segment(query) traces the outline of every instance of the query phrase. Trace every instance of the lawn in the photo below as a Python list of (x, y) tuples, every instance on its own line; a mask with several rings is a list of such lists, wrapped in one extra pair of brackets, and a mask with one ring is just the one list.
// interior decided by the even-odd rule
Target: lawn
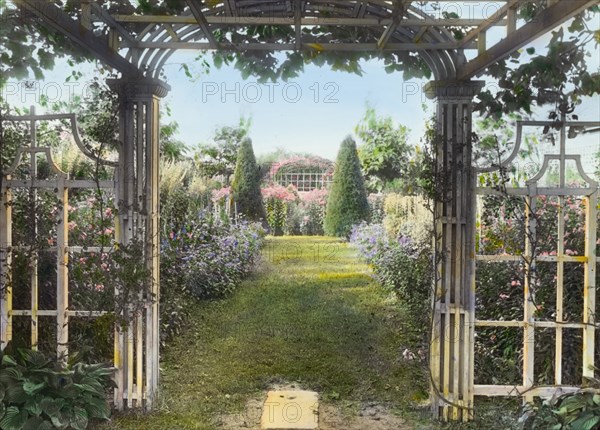
[(402, 307), (373, 280), (368, 267), (357, 260), (354, 250), (338, 239), (318, 237), (287, 237), (269, 239), (263, 252), (263, 260), (255, 275), (227, 299), (201, 303), (194, 309), (193, 326), (167, 348), (162, 357), (161, 392), (159, 411), (149, 416), (126, 415), (116, 417), (104, 429), (209, 429), (228, 428), (222, 418), (243, 413), (252, 399), (259, 399), (272, 385), (295, 384), (318, 392), (324, 404), (334, 405), (346, 414), (357, 414), (365, 403), (384, 404), (389, 411), (402, 415), (409, 428), (426, 428), (414, 406), (427, 398), (427, 379), (421, 363), (402, 359), (403, 348), (411, 345), (418, 333), (403, 316)]

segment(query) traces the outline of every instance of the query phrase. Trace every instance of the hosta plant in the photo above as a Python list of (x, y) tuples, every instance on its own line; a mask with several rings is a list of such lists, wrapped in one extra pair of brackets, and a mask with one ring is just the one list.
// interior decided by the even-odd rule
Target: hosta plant
[(524, 412), (519, 421), (522, 430), (595, 430), (600, 429), (600, 380), (595, 379), (590, 382), (592, 386), (576, 392), (553, 397), (544, 401), (537, 401), (536, 403), (525, 406)]
[(40, 352), (29, 350), (19, 350), (13, 355), (2, 354), (0, 365), (0, 429), (7, 430), (86, 429), (91, 420), (105, 420), (109, 418), (110, 410), (107, 400), (107, 389), (112, 385), (111, 378), (112, 370), (104, 364), (90, 364), (77, 363), (66, 365), (62, 365)]

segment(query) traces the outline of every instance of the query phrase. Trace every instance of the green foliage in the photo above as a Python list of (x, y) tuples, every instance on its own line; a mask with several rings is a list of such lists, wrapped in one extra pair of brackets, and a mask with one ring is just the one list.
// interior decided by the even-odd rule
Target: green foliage
[(288, 210), (288, 206), (285, 201), (274, 198), (268, 198), (265, 203), (266, 217), (271, 233), (276, 236), (279, 236), (283, 234), (283, 230), (286, 224)]
[(391, 117), (378, 117), (374, 108), (368, 108), (366, 113), (360, 124), (356, 128), (356, 134), (363, 143), (359, 147), (358, 152), (364, 175), (367, 189), (372, 192), (381, 192), (384, 188), (386, 183), (396, 179), (407, 179), (409, 161), (414, 150), (407, 142), (409, 129), (402, 125), (396, 127)]
[(353, 225), (369, 218), (369, 205), (355, 142), (349, 137), (343, 141), (337, 157), (336, 167), (329, 195), (324, 223), (324, 230), (327, 235), (343, 237), (348, 236)]
[(15, 355), (0, 354), (0, 429), (5, 430), (86, 429), (91, 419), (106, 420), (110, 417), (110, 409), (106, 399), (108, 390), (112, 385), (111, 379), (112, 369), (103, 364), (88, 365), (80, 363), (72, 363), (65, 367), (40, 352), (29, 350), (18, 350)]
[(600, 428), (600, 390), (590, 388), (574, 393), (567, 394), (549, 399), (544, 401), (538, 400), (533, 404), (526, 405), (522, 416), (520, 420), (521, 430), (596, 430)]
[(82, 62), (89, 59), (89, 53), (85, 53), (80, 47), (55, 31), (51, 31), (39, 25), (35, 19), (23, 19), (23, 10), (11, 2), (7, 2), (3, 0), (0, 4), (0, 46), (4, 49), (0, 50), (0, 89), (11, 79), (22, 80), (32, 76), (36, 79), (43, 79), (43, 71), (53, 69), (56, 59), (69, 55), (75, 62)]
[(251, 141), (249, 138), (244, 138), (241, 143), (239, 148), (236, 166), (232, 183), (233, 200), (237, 206), (237, 213), (245, 216), (250, 220), (257, 221), (265, 219), (265, 213), (260, 186), (260, 173), (256, 161)]
[[(521, 111), (530, 114), (534, 106), (550, 106), (549, 119), (559, 121), (562, 115), (570, 115), (572, 120), (577, 120), (577, 115), (571, 115), (584, 97), (590, 97), (600, 93), (600, 76), (587, 63), (591, 43), (598, 47), (600, 30), (597, 25), (600, 11), (596, 6), (575, 17), (567, 30), (569, 38), (562, 28), (552, 33), (552, 37), (548, 45), (548, 52), (543, 55), (537, 55), (519, 65), (520, 52), (514, 52), (509, 62), (517, 66), (511, 68), (505, 60), (497, 62), (488, 68), (487, 73), (498, 80), (499, 90), (493, 93), (489, 90), (482, 91), (478, 96), (479, 101), (475, 106), (475, 110), (498, 119), (504, 114)], [(541, 7), (540, 2), (527, 2), (519, 12), (527, 20), (532, 20)], [(526, 50), (529, 55), (535, 54), (534, 50)]]
[(179, 131), (179, 125), (176, 121), (172, 121), (165, 124), (161, 124), (160, 129), (160, 138), (161, 154), (163, 158), (172, 161), (179, 161), (184, 158), (184, 154), (187, 148), (184, 142), (176, 138)]
[(207, 177), (224, 176), (224, 185), (228, 187), (230, 178), (234, 171), (240, 146), (243, 140), (247, 138), (251, 124), (251, 119), (246, 119), (241, 117), (238, 126), (224, 126), (216, 130), (214, 135), (212, 144), (200, 144), (194, 157), (198, 168), (201, 174)]
[(369, 263), (382, 286), (391, 291), (400, 299), (405, 309), (409, 312), (408, 319), (416, 324), (419, 339), (422, 342), (426, 335), (422, 330), (427, 326), (430, 310), (430, 294), (433, 283), (432, 258), (433, 253), (431, 240), (422, 241), (416, 240), (408, 235), (402, 236), (392, 236), (387, 233), (381, 224), (368, 224), (364, 222), (353, 227), (349, 241), (356, 247), (363, 258)]

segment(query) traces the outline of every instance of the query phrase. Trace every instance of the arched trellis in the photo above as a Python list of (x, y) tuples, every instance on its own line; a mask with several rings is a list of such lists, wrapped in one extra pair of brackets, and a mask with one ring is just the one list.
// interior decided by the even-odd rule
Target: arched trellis
[[(490, 13), (474, 17), (468, 8), (467, 18), (452, 19), (436, 17), (427, 12), (427, 6), (445, 4), (448, 0), (423, 1), (395, 0), (349, 0), (345, 2), (330, 0), (230, 0), (214, 1), (186, 0), (187, 8), (176, 15), (117, 14), (93, 0), (83, 0), (67, 13), (49, 0), (13, 0), (41, 25), (66, 36), (101, 61), (121, 73), (123, 78), (110, 84), (119, 92), (121, 103), (121, 148), (116, 186), (119, 199), (120, 239), (126, 242), (135, 236), (143, 237), (147, 247), (147, 266), (154, 275), (152, 290), (158, 292), (158, 126), (159, 98), (164, 97), (170, 88), (158, 79), (167, 60), (177, 50), (222, 50), (243, 54), (254, 50), (273, 51), (304, 51), (367, 52), (374, 53), (407, 51), (419, 54), (430, 68), (436, 80), (425, 89), (428, 96), (437, 99), (440, 168), (454, 178), (447, 194), (436, 206), (441, 232), (453, 244), (449, 255), (438, 269), (449, 275), (440, 278), (436, 287), (438, 296), (454, 290), (445, 303), (434, 308), (434, 331), (431, 362), (432, 378), (432, 406), (434, 413), (448, 419), (469, 420), (472, 416), (473, 396), (473, 346), (471, 341), (474, 331), (472, 308), (474, 300), (472, 284), (474, 258), (475, 194), (474, 172), (471, 168), (471, 101), (484, 83), (470, 80), (491, 65), (587, 8), (597, 4), (597, 0), (550, 0), (531, 23), (519, 23), (516, 10), (526, 1), (520, 0), (469, 2), (464, 4), (481, 3)], [(216, 29), (238, 32), (252, 25), (282, 25), (292, 28), (294, 36), (288, 43), (258, 43), (250, 41), (240, 44), (217, 40), (214, 33)], [(158, 387), (158, 308), (154, 305), (148, 312), (146, 335), (152, 364), (144, 369), (147, 386), (146, 407), (152, 408)], [(372, 38), (342, 42), (327, 39), (315, 41), (303, 33), (302, 28), (317, 25), (349, 29), (360, 27), (368, 28)], [(449, 349), (447, 334), (436, 329), (451, 321), (456, 330), (452, 336), (467, 339), (460, 348)], [(495, 26), (504, 26), (506, 36), (494, 44), (487, 43), (486, 33)], [(133, 374), (127, 363), (119, 363), (123, 387), (133, 379), (123, 376)], [(467, 33), (459, 41), (452, 36), (449, 28), (463, 28)], [(458, 380), (452, 384), (445, 383), (449, 373), (443, 369), (455, 368), (460, 367), (454, 373)], [(124, 391), (117, 392), (117, 404), (123, 405)]]
[[(207, 41), (205, 29), (199, 27), (191, 10), (177, 18), (181, 23), (175, 22), (166, 27), (160, 24), (149, 24), (138, 36), (139, 41), (137, 45), (130, 46), (126, 57), (140, 68), (146, 68), (153, 77), (159, 78), (165, 64), (172, 55), (182, 48), (193, 49), (210, 49), (213, 42)], [(392, 51), (414, 49), (420, 42), (419, 53), (430, 68), (437, 79), (449, 79), (457, 74), (457, 65), (464, 61), (462, 52), (454, 49), (456, 42), (450, 31), (443, 27), (397, 27), (386, 36), (385, 46), (379, 45), (379, 49)], [(349, 2), (346, 6), (338, 4), (326, 11), (334, 16), (351, 17), (355, 14), (365, 22), (379, 22), (393, 14), (393, 4), (384, 5), (373, 10), (357, 8)], [(270, 2), (266, 8), (255, 7), (247, 17), (253, 22), (271, 25), (290, 24), (290, 19), (285, 19), (285, 12), (281, 12), (278, 20), (273, 16), (274, 4)], [(425, 23), (434, 21), (431, 17), (414, 7), (408, 7), (405, 13), (408, 20)], [(310, 11), (302, 11), (302, 18), (308, 23), (317, 24), (320, 9)], [(316, 47), (304, 42), (299, 44), (289, 44), (289, 48), (300, 49), (310, 49), (325, 50), (329, 48), (321, 43)], [(223, 7), (211, 7), (204, 13), (206, 19), (224, 13)], [(353, 51), (361, 46), (344, 45), (339, 43), (334, 45), (332, 49)], [(245, 47), (232, 44), (223, 43), (220, 49), (236, 51)], [(255, 46), (257, 50), (271, 49), (269, 46)], [(326, 21), (335, 24), (338, 18), (330, 18)], [(304, 1), (301, 5), (296, 2), (293, 7), (306, 6)], [(365, 44), (365, 48), (372, 48), (369, 44)], [(205, 41), (202, 43), (193, 43), (201, 40)], [(377, 45), (374, 40), (370, 45)], [(449, 48), (441, 51), (441, 47)], [(162, 46), (166, 49), (156, 49)]]

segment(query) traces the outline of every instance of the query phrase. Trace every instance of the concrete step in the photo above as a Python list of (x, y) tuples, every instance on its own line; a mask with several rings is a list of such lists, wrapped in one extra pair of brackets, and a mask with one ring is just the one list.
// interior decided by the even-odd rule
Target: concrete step
[(307, 391), (284, 390), (286, 391), (269, 391), (263, 409), (261, 420), (261, 429), (276, 430), (286, 430), (290, 429), (299, 430), (319, 430), (319, 417), (318, 413), (319, 407), (318, 400), (318, 396), (317, 392)]

